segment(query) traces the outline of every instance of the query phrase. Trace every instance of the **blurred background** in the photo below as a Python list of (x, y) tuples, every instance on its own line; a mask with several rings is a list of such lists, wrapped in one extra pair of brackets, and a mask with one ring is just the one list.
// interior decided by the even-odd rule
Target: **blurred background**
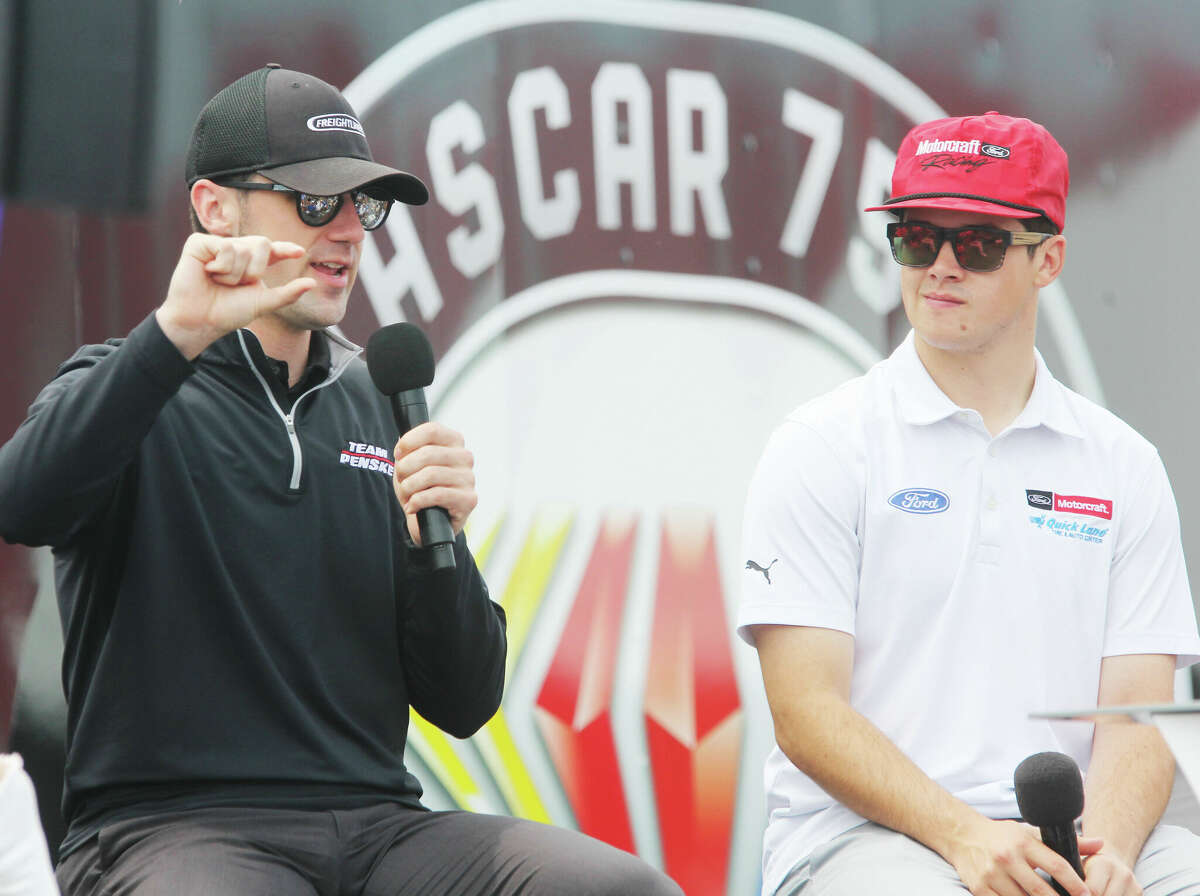
[[(468, 534), (490, 584), (510, 616), (510, 681), (502, 713), (470, 742), (453, 741), (416, 718), (407, 759), (427, 787), (427, 804), (507, 812), (580, 828), (663, 866), (692, 894), (745, 893), (756, 888), (762, 819), (761, 762), (772, 737), (754, 654), (731, 633), (742, 561), (738, 544), (742, 495), (766, 436), (791, 408), (885, 357), (907, 331), (882, 233), (886, 216), (859, 211), (886, 195), (895, 148), (916, 120), (997, 110), (1045, 123), (1071, 156), (1066, 273), (1044, 295), (1038, 345), (1059, 379), (1120, 415), (1157, 445), (1174, 484), (1192, 571), (1200, 562), (1200, 472), (1194, 464), (1194, 240), (1187, 228), (1200, 193), (1193, 167), (1200, 156), (1200, 6), (1175, 2), (867, 0), (718, 3), (659, 0), (448, 2), (444, 0), (105, 0), (0, 0), (0, 439), (14, 431), (37, 392), (78, 345), (125, 334), (160, 302), (188, 229), (184, 161), (191, 125), (204, 102), (222, 86), (269, 61), (315, 74), (342, 88), (361, 116), (376, 158), (417, 174), (432, 187), (429, 206), (396, 210), (368, 241), (344, 333), (361, 344), (377, 326), (407, 318), (430, 333), (440, 365), (430, 396), (435, 414), (464, 431), (478, 458), (481, 501)], [(0, 544), (0, 740), (21, 751), (37, 783), (52, 849), (62, 832), (56, 815), (65, 719), (57, 667), (61, 647), (48, 552)]]

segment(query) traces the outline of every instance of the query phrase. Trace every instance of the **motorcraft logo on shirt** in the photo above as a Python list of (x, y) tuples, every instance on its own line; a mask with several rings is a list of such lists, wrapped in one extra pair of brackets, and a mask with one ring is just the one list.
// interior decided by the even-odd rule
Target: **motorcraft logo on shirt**
[(926, 488), (908, 488), (896, 492), (887, 500), (890, 505), (905, 512), (917, 514), (932, 514), (944, 512), (950, 507), (950, 501), (947, 495), (939, 490)]
[(1054, 494), (1054, 511), (1082, 514), (1097, 517), (1111, 521), (1113, 513), (1113, 502), (1109, 500), (1082, 496)]
[(1113, 514), (1113, 504), (1112, 500), (1076, 495), (1063, 495), (1050, 491), (1026, 489), (1027, 503), (1032, 507), (1043, 510), (1092, 516), (1111, 521)]
[(340, 452), (340, 463), (353, 468), (375, 471), (390, 477), (394, 474), (394, 465), (391, 463), (387, 449), (365, 443), (353, 441), (347, 441), (347, 447)]

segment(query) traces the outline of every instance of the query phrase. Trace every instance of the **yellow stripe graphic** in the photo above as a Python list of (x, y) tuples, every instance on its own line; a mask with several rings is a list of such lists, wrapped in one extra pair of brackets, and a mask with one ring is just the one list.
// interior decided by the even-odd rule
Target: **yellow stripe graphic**
[[(573, 511), (568, 508), (542, 508), (535, 517), (531, 529), (506, 585), (501, 602), (507, 614), (509, 648), (506, 674), (510, 676), (541, 605), (573, 520)], [(512, 814), (534, 821), (547, 822), (551, 820), (514, 742), (502, 708), (474, 739)]]
[[(472, 549), (473, 555), (480, 570), (485, 570), (498, 534), (504, 524), (504, 517), (500, 516), (494, 523), (477, 548)], [(468, 537), (472, 536), (474, 529), (469, 518), (464, 530)]]
[(557, 562), (573, 519), (573, 511), (569, 508), (542, 508), (534, 518), (530, 532), (505, 587), (501, 602), (506, 612), (508, 623), (508, 672), (512, 668), (523, 649), (525, 641), (545, 595), (546, 589)]
[[(458, 806), (475, 811), (486, 811), (492, 808), (487, 803), (480, 786), (457, 753), (452, 740), (443, 732), (410, 707), (410, 728), (408, 742), (437, 778), (439, 782)], [(480, 549), (474, 553), (478, 567), (483, 569), (494, 545), (503, 520), (496, 521), (482, 541)]]
[(458, 806), (474, 811), (486, 811), (490, 809), (478, 784), (458, 755), (447, 735), (410, 708), (410, 726), (408, 743), (434, 773), (439, 782)]
[[(573, 512), (569, 507), (541, 509), (535, 517), (500, 599), (507, 616), (508, 651), (505, 676), (510, 676), (522, 652), (573, 522)], [(545, 823), (551, 820), (517, 747), (505, 717), (502, 708), (470, 741), (477, 749), (512, 815)], [(451, 738), (412, 710), (410, 742), (455, 802), (464, 808), (477, 809), (486, 801), (482, 789), (458, 754)], [(481, 569), (486, 566), (504, 521), (500, 518), (491, 528), (474, 554)]]

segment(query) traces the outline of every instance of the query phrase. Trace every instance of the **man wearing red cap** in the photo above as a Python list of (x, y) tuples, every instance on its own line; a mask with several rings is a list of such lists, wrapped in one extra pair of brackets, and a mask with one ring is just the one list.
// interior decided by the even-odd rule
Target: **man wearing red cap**
[[(764, 841), (763, 894), (1052, 896), (1049, 874), (1072, 896), (1200, 893), (1200, 837), (1158, 822), (1172, 787), (1174, 759), (1153, 727), (1032, 721), (1031, 712), (1092, 705), (1170, 702), (1175, 670), (1200, 659), (1200, 648), (1171, 487), (1154, 447), (1111, 414), (1056, 382), (1035, 347), (1038, 294), (1063, 270), (1067, 154), (1044, 128), (1029, 120), (990, 113), (919, 124), (900, 145), (886, 209), (900, 218), (886, 227), (912, 332), (891, 356), (857, 379), (793, 411), (768, 443), (748, 495), (743, 543), (747, 561), (738, 631), (758, 651), (777, 738), (765, 774), (770, 815)], [(1012, 774), (1022, 759), (1042, 751), (1065, 752), (1087, 773), (1082, 829), (1083, 879), (1019, 819)]]

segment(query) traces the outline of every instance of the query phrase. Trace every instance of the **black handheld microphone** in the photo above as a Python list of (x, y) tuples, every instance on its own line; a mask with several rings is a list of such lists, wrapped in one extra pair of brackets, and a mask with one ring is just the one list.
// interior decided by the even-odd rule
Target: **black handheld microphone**
[[(1081, 773), (1075, 761), (1065, 754), (1054, 752), (1042, 752), (1030, 756), (1020, 763), (1014, 773), (1015, 794), (1022, 817), (1027, 823), (1039, 827), (1043, 842), (1068, 861), (1082, 879), (1083, 874), (1074, 822), (1082, 814), (1084, 806), (1084, 793)], [(1057, 893), (1067, 896), (1067, 891), (1056, 881), (1051, 880), (1052, 885)]]
[[(423, 389), (433, 381), (435, 367), (432, 348), (425, 334), (416, 325), (401, 322), (380, 328), (368, 340), (365, 353), (369, 373), (378, 390), (388, 396), (397, 426), (402, 435), (430, 418)], [(448, 513), (443, 507), (433, 507), (418, 511), (417, 516), (422, 545), (428, 549), (433, 570), (451, 571), (456, 567), (453, 549), (454, 535)]]

